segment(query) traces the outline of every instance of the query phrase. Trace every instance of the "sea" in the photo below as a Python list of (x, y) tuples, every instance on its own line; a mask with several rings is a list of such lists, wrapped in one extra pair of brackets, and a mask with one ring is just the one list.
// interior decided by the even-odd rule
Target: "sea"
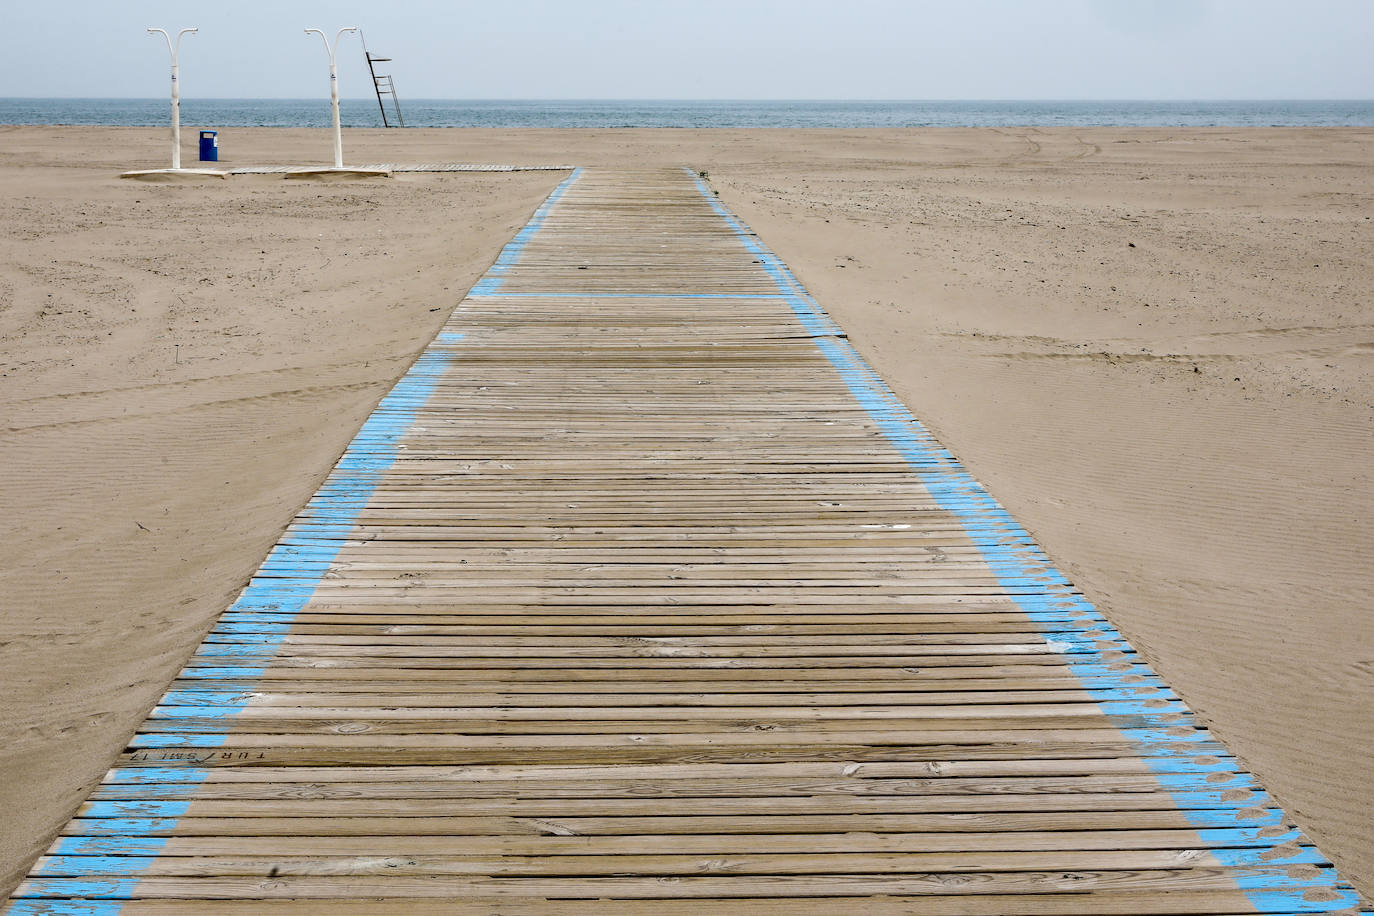
[[(1056, 126), (1079, 127), (1289, 127), (1374, 126), (1374, 100), (1228, 101), (824, 101), (436, 100), (402, 100), (403, 120), (408, 127), (567, 128), (864, 128)], [(0, 98), (0, 125), (160, 126), (169, 123), (168, 99)], [(328, 127), (331, 117), (327, 99), (182, 99), (182, 124), (200, 128), (269, 127)], [(383, 125), (376, 99), (346, 99), (341, 102), (341, 122), (351, 128)]]

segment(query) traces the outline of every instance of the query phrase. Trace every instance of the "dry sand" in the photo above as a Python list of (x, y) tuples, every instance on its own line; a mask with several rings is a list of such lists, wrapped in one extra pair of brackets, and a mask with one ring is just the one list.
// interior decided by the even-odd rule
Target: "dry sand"
[[(349, 161), (570, 162), (589, 165), (683, 164), (706, 170), (721, 196), (787, 261), (880, 372), (1237, 753), (1367, 895), (1374, 889), (1374, 434), (1374, 130), (1106, 130), (869, 131), (349, 131)], [(70, 814), (371, 410), (474, 280), (562, 176), (557, 173), (427, 175), (364, 183), (285, 182), (269, 177), (158, 186), (116, 180), (118, 170), (161, 165), (165, 131), (0, 127), (0, 514), (8, 530), (0, 571), (0, 871), (13, 882)], [(327, 136), (315, 131), (223, 130), (224, 165), (322, 163), (330, 154)]]

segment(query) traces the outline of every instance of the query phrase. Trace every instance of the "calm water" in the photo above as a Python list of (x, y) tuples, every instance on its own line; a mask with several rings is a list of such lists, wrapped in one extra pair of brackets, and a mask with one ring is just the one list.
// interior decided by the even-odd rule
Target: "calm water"
[[(1338, 101), (1151, 102), (1147, 101), (1059, 102), (933, 101), (547, 101), (403, 100), (403, 111), (408, 127), (836, 127), (841, 128), (1027, 126), (1158, 126), (1162, 127), (1255, 126), (1374, 126), (1374, 100)], [(160, 126), (169, 122), (167, 99), (0, 99), (0, 124), (35, 124)], [(188, 127), (327, 127), (331, 118), (326, 100), (182, 99), (182, 121)], [(375, 100), (343, 100), (342, 117), (346, 126), (381, 126)]]

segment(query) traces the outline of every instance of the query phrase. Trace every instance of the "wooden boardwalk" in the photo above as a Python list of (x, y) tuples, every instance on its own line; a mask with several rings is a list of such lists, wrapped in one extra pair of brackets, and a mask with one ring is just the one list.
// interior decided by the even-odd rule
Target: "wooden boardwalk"
[(1033, 542), (909, 415), (778, 260), (687, 172), (586, 173), (566, 180), (509, 247), (378, 411), (135, 736), (127, 751), (18, 890), (11, 912), (645, 913), (1220, 914), (1354, 911), (1358, 898)]
[[(442, 163), (399, 164), (395, 163), (376, 163), (350, 167), (363, 171), (387, 171), (403, 173), (434, 172), (504, 172), (527, 171), (571, 171), (575, 167), (563, 165), (516, 165), (494, 164)], [(236, 175), (289, 174), (295, 172), (318, 172), (321, 166), (248, 166), (230, 169), (229, 174)]]

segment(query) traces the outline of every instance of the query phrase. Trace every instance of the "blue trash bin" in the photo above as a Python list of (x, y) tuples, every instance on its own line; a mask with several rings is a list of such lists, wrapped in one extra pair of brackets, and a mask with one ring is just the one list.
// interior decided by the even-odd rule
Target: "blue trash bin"
[(200, 133), (199, 148), (199, 161), (217, 162), (219, 158), (217, 131), (203, 129)]

